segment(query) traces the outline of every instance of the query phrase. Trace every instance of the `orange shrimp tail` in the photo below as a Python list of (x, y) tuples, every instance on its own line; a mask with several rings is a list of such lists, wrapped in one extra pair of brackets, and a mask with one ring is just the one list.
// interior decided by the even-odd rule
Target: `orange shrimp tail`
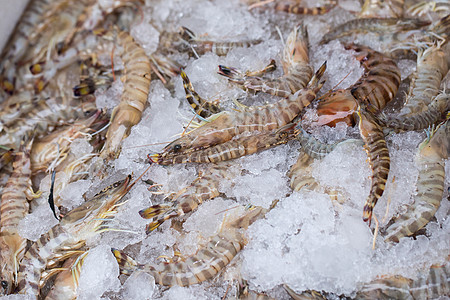
[(172, 207), (171, 205), (157, 204), (159, 205), (154, 205), (146, 209), (139, 211), (140, 216), (145, 219), (150, 219), (159, 216), (168, 212)]
[(172, 205), (158, 204), (160, 205), (155, 205), (143, 210), (139, 211), (140, 216), (146, 219), (155, 218), (152, 222), (146, 226), (146, 232), (147, 234), (158, 228), (159, 226), (167, 220), (180, 215), (174, 210)]
[(148, 234), (157, 229), (165, 220), (156, 220), (158, 221), (154, 221), (146, 225), (146, 234)]
[(243, 78), (241, 73), (235, 68), (231, 67), (227, 67), (223, 65), (219, 65), (219, 70), (217, 73), (220, 75), (227, 77), (229, 80), (238, 84), (244, 84), (244, 78)]
[(111, 248), (111, 251), (116, 259), (118, 263), (121, 274), (129, 275), (138, 268), (138, 266), (136, 262), (130, 257), (121, 251), (118, 250), (114, 248)]
[(364, 222), (368, 222), (369, 228), (371, 224), (372, 215), (373, 211), (373, 205), (369, 203), (366, 203), (363, 210), (363, 220)]

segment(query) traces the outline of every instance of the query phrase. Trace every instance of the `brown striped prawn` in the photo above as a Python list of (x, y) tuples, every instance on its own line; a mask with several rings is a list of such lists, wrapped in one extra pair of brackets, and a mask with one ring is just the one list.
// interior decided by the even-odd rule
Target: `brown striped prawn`
[(33, 173), (35, 174), (39, 172), (46, 171), (47, 172), (54, 169), (67, 158), (71, 143), (75, 139), (84, 136), (89, 137), (89, 133), (93, 133), (91, 127), (95, 122), (98, 122), (102, 114), (102, 111), (97, 111), (94, 115), (84, 120), (76, 122), (72, 125), (68, 125), (42, 138), (35, 141), (31, 150), (31, 168)]
[(122, 273), (125, 274), (130, 274), (134, 271), (142, 271), (151, 274), (159, 285), (170, 286), (178, 285), (181, 286), (187, 286), (200, 283), (213, 278), (240, 252), (246, 243), (245, 237), (242, 229), (246, 229), (255, 221), (264, 217), (268, 210), (261, 207), (253, 206), (249, 206), (242, 213), (242, 207), (238, 216), (225, 221), (219, 233), (211, 238), (206, 245), (200, 247), (194, 255), (168, 263), (164, 262), (157, 264), (138, 264), (126, 254), (116, 249), (111, 249), (118, 262)]
[(124, 48), (121, 56), (123, 61), (125, 70), (124, 73), (125, 78), (124, 88), (119, 105), (113, 110), (109, 127), (106, 136), (107, 140), (100, 156), (105, 159), (109, 159), (118, 157), (122, 140), (128, 136), (132, 127), (138, 123), (146, 106), (148, 96), (150, 88), (150, 74), (151, 72), (150, 61), (143, 48), (136, 43), (129, 33), (123, 31), (117, 34), (117, 44)]
[(39, 290), (42, 286), (41, 277), (46, 266), (56, 257), (62, 253), (78, 249), (82, 246), (88, 238), (103, 231), (108, 230), (104, 224), (105, 218), (109, 218), (115, 213), (118, 206), (122, 203), (122, 199), (134, 184), (130, 182), (132, 176), (128, 176), (123, 180), (118, 181), (104, 189), (99, 193), (89, 200), (72, 210), (61, 219), (60, 223), (51, 228), (47, 233), (42, 235), (36, 242), (33, 242), (23, 257), (19, 271), (18, 282), (18, 293), (21, 294), (33, 295), (37, 298), (39, 294)]
[(323, 15), (329, 12), (333, 8), (337, 5), (337, 0), (332, 0), (327, 4), (323, 6), (311, 7), (306, 7), (301, 4), (302, 3), (297, 1), (295, 2), (276, 2), (274, 9), (278, 11), (283, 11), (287, 13), (297, 14), (302, 15), (312, 15), (314, 16), (319, 15)]
[[(95, 104), (90, 102), (79, 104), (65, 103), (66, 101), (60, 97), (54, 97), (46, 99), (40, 97), (36, 99), (26, 100), (13, 105), (14, 107), (19, 106), (14, 112), (17, 117), (11, 117), (4, 118), (5, 122), (0, 129), (0, 144), (9, 146), (16, 149), (19, 147), (22, 138), (34, 133), (39, 136), (39, 135), (67, 122), (72, 122), (77, 119), (83, 119), (92, 112), (95, 111)], [(21, 110), (20, 106), (24, 107)]]
[(414, 203), (408, 207), (405, 213), (392, 220), (392, 224), (385, 228), (385, 241), (390, 242), (397, 242), (403, 237), (412, 235), (428, 224), (434, 216), (443, 198), (445, 179), (445, 171), (444, 162), (450, 155), (450, 121), (448, 121), (438, 126), (435, 130), (428, 134), (428, 136), (419, 146), (416, 162), (419, 167), (419, 176), (417, 182), (417, 193), (414, 199)]
[(401, 276), (387, 276), (384, 278), (377, 279), (370, 283), (364, 285), (361, 290), (357, 292), (355, 299), (361, 300), (366, 299), (378, 299), (382, 300), (395, 299), (436, 299), (450, 295), (450, 287), (449, 283), (450, 277), (450, 263), (448, 257), (443, 264), (437, 264), (433, 265), (428, 269), (420, 271), (416, 278), (408, 278)]
[(31, 138), (26, 144), (22, 145), (20, 150), (14, 154), (13, 171), (5, 186), (1, 196), (0, 217), (0, 247), (1, 251), (0, 256), (0, 285), (1, 283), (0, 295), (5, 295), (10, 293), (17, 282), (17, 274), (19, 267), (19, 263), (24, 255), (26, 244), (26, 239), (20, 236), (18, 230), (18, 224), (28, 213), (29, 209), (29, 205), (28, 201), (39, 196), (32, 191), (31, 173), (30, 152), (33, 141)]
[(406, 99), (406, 102), (403, 108), (401, 109), (400, 114), (408, 115), (424, 111), (435, 96), (439, 93), (439, 89), (441, 82), (446, 75), (449, 69), (445, 52), (441, 47), (443, 43), (424, 49), (419, 50), (417, 60), (417, 66), (410, 87), (410, 91)]
[(77, 290), (82, 267), (84, 259), (88, 251), (79, 251), (81, 252), (72, 256), (65, 261), (61, 268), (53, 269), (52, 275), (56, 274), (56, 276), (52, 286), (49, 292), (45, 298), (45, 300), (75, 300), (77, 297)]
[(326, 63), (318, 71), (307, 88), (301, 90), (287, 99), (283, 99), (273, 104), (256, 107), (243, 107), (240, 111), (234, 112), (227, 111), (214, 115), (199, 127), (172, 142), (164, 148), (161, 154), (151, 155), (156, 158), (163, 156), (175, 154), (181, 155), (200, 150), (223, 143), (242, 133), (258, 131), (262, 133), (282, 127), (289, 123), (307, 106), (315, 99), (317, 91), (321, 88), (322, 84), (320, 80), (326, 68)]
[[(424, 270), (420, 270), (415, 278), (409, 278), (398, 275), (389, 275), (383, 276), (368, 283), (364, 284), (352, 299), (359, 300), (366, 300), (377, 299), (381, 300), (402, 299), (425, 299), (423, 300), (439, 299), (449, 295), (450, 291), (449, 281), (450, 277), (450, 265), (448, 257), (443, 264), (435, 264)], [(285, 284), (284, 287), (293, 300), (314, 300), (337, 299), (344, 299), (349, 298), (342, 295), (338, 295), (330, 293), (310, 290), (298, 293)]]
[(368, 156), (369, 164), (372, 171), (372, 180), (370, 193), (364, 206), (363, 219), (365, 222), (369, 222), (370, 227), (373, 209), (379, 199), (383, 194), (388, 177), (390, 168), (390, 160), (389, 153), (383, 131), (382, 127), (377, 122), (377, 121), (373, 115), (360, 106), (357, 111), (359, 118), (359, 126), (360, 134), (365, 144), (365, 150)]
[(342, 24), (336, 27), (324, 35), (319, 44), (326, 44), (333, 40), (342, 38), (355, 33), (375, 32), (376, 33), (387, 33), (407, 31), (418, 29), (430, 24), (430, 22), (417, 19), (409, 18), (363, 18), (361, 19), (353, 19)]
[(253, 9), (253, 8), (265, 6), (273, 2), (275, 2), (273, 7), (276, 11), (280, 11), (293, 14), (304, 15), (314, 15), (312, 16), (322, 15), (327, 13), (338, 4), (336, 0), (331, 0), (323, 6), (309, 7), (303, 5), (301, 0), (280, 1), (278, 0), (264, 0), (266, 1), (258, 0), (253, 0), (249, 1), (245, 1), (250, 5), (248, 9)]
[(245, 90), (256, 92), (261, 91), (276, 96), (287, 98), (295, 93), (299, 90), (305, 88), (313, 75), (313, 70), (309, 63), (309, 40), (306, 28), (303, 24), (300, 24), (290, 33), (286, 40), (283, 52), (282, 63), (284, 75), (278, 78), (272, 79), (262, 78), (258, 76), (249, 75), (231, 67), (219, 66), (219, 74), (227, 77), (229, 81), (240, 86)]
[(356, 123), (354, 115), (360, 102), (367, 102), (372, 106), (379, 110), (383, 109), (395, 96), (399, 88), (401, 81), (400, 70), (395, 62), (390, 58), (382, 54), (367, 47), (353, 44), (347, 44), (344, 49), (356, 51), (355, 57), (365, 69), (364, 73), (357, 82), (348, 88), (329, 92), (321, 97), (317, 107), (317, 112), (318, 116), (317, 125), (325, 125), (334, 126), (339, 122), (344, 122), (350, 126), (354, 126)]
[(222, 161), (226, 161), (248, 155), (286, 143), (294, 138), (293, 124), (287, 124), (281, 128), (272, 131), (260, 133), (254, 133), (250, 135), (241, 135), (229, 141), (194, 152), (183, 154), (169, 154), (161, 156), (151, 154), (148, 156), (149, 160), (162, 165), (166, 165), (184, 163), (217, 163)]
[(397, 132), (405, 131), (422, 130), (437, 124), (443, 119), (450, 109), (450, 94), (442, 93), (434, 97), (434, 98), (424, 111), (413, 113), (407, 115), (393, 116), (387, 116), (383, 114), (378, 115), (377, 118), (382, 125)]
[(189, 29), (183, 26), (180, 33), (181, 39), (185, 42), (177, 46), (178, 50), (182, 52), (187, 51), (193, 52), (196, 56), (211, 52), (219, 56), (224, 56), (228, 54), (233, 48), (249, 47), (260, 43), (260, 40), (254, 40), (234, 42), (221, 42), (208, 40), (204, 40), (197, 37), (195, 33)]

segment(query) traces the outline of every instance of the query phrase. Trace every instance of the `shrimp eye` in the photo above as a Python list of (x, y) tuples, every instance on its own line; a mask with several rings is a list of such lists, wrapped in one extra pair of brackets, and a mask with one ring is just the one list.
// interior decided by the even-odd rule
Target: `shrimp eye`
[(123, 182), (124, 181), (120, 181), (113, 184), (114, 189), (115, 188), (119, 187)]
[(176, 144), (176, 146), (175, 144), (173, 148), (174, 152), (179, 152), (177, 151), (181, 150), (181, 148), (182, 148), (180, 144)]
[(8, 282), (3, 280), (3, 281), (0, 282), (1, 285), (4, 290), (6, 290), (8, 287)]

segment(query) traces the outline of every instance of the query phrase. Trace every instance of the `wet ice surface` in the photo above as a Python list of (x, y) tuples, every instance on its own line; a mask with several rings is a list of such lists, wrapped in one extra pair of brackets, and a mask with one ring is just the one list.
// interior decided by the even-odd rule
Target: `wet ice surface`
[[(363, 284), (383, 275), (397, 274), (413, 278), (418, 270), (443, 261), (448, 253), (448, 243), (450, 239), (449, 204), (446, 193), (436, 216), (437, 222), (429, 222), (426, 236), (402, 239), (398, 245), (388, 246), (380, 235), (376, 242), (376, 249), (372, 250), (373, 233), (362, 220), (362, 209), (370, 189), (370, 171), (365, 151), (358, 143), (344, 143), (322, 160), (313, 162), (312, 176), (324, 187), (338, 190), (347, 200), (342, 204), (333, 203), (322, 190), (291, 192), (287, 173), (297, 157), (299, 146), (296, 141), (279, 147), (233, 161), (231, 165), (239, 175), (220, 184), (221, 197), (206, 202), (195, 212), (182, 218), (185, 222), (181, 232), (171, 227), (171, 222), (167, 221), (149, 235), (144, 234), (147, 222), (138, 215), (139, 210), (168, 200), (151, 194), (148, 184), (140, 180), (125, 198), (129, 200), (119, 207), (114, 220), (107, 225), (114, 231), (105, 232), (88, 241), (91, 250), (84, 263), (79, 288), (80, 299), (222, 299), (229, 282), (220, 279), (187, 288), (179, 287), (166, 288), (158, 286), (148, 274), (135, 273), (120, 284), (118, 277), (118, 267), (110, 251), (111, 247), (122, 249), (140, 263), (158, 263), (160, 254), (171, 257), (179, 250), (183, 255), (190, 255), (211, 236), (218, 232), (228, 210), (239, 204), (253, 204), (268, 208), (274, 199), (280, 200), (275, 208), (248, 229), (246, 247), (239, 255), (242, 260), (241, 273), (253, 290), (266, 291), (282, 299), (289, 299), (279, 286), (285, 283), (298, 292), (309, 289), (321, 290), (338, 294), (353, 295)], [(239, 40), (264, 39), (261, 44), (248, 48), (236, 48), (223, 58), (211, 53), (188, 60), (185, 70), (198, 93), (208, 100), (220, 99), (220, 105), (229, 110), (235, 107), (231, 100), (245, 95), (241, 90), (216, 73), (218, 64), (235, 67), (244, 71), (260, 69), (275, 59), (279, 68), (272, 76), (280, 76), (282, 43), (276, 32), (277, 24), (285, 38), (296, 23), (303, 19), (307, 25), (313, 47), (311, 62), (316, 70), (327, 59), (326, 83), (321, 93), (334, 87), (345, 88), (354, 83), (364, 72), (350, 51), (345, 50), (342, 43), (335, 41), (318, 48), (317, 43), (328, 28), (354, 17), (342, 8), (334, 8), (328, 16), (300, 17), (260, 10), (248, 11), (246, 6), (236, 1), (146, 1), (153, 9), (143, 9), (145, 22), (134, 25), (132, 33), (149, 54), (156, 49), (157, 38), (149, 33), (166, 26), (175, 30), (183, 24), (204, 38), (220, 40)], [(118, 159), (111, 163), (114, 169), (110, 182), (131, 173), (137, 178), (147, 167), (146, 155), (160, 150), (180, 133), (193, 115), (186, 102), (180, 78), (174, 78), (175, 91), (172, 95), (160, 81), (152, 81), (148, 101), (149, 107), (144, 111), (141, 122), (132, 128), (131, 134), (123, 143), (123, 149)], [(387, 138), (391, 156), (391, 171), (385, 193), (373, 211), (383, 225), (413, 201), (418, 171), (414, 161), (418, 145), (425, 137), (423, 133), (412, 132), (392, 135)], [(199, 165), (178, 165), (166, 167), (153, 165), (142, 179), (160, 184), (160, 191), (166, 193), (177, 192), (195, 179), (199, 170), (208, 167)], [(34, 241), (57, 222), (46, 205), (41, 205), (22, 222), (20, 234)], [(71, 207), (79, 204), (84, 190), (93, 193), (99, 190), (98, 179), (74, 182), (62, 194), (64, 206)], [(111, 88), (97, 95), (97, 106), (110, 110), (119, 102), (123, 86), (119, 79)], [(324, 129), (317, 133), (325, 141), (335, 141), (344, 138), (348, 128), (340, 125), (335, 129)], [(241, 101), (248, 105), (275, 101), (273, 97), (256, 96)], [(402, 78), (413, 72), (414, 66), (404, 61)], [(344, 8), (359, 10), (358, 1), (345, 1)], [(450, 183), (450, 164), (446, 162), (446, 190)], [(17, 295), (1, 299), (26, 299)], [(44, 203), (48, 196), (47, 192), (39, 201)], [(387, 199), (390, 198), (389, 210), (386, 215)], [(42, 184), (50, 185), (48, 177)]]

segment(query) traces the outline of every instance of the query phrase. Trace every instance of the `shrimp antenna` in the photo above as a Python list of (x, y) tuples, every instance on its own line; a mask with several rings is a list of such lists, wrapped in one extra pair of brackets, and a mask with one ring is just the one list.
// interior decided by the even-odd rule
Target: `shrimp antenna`
[(140, 176), (133, 182), (127, 187), (126, 192), (128, 192), (137, 182), (139, 180), (143, 177), (143, 175), (147, 173), (147, 172), (150, 168), (152, 166), (151, 162), (150, 164)]

